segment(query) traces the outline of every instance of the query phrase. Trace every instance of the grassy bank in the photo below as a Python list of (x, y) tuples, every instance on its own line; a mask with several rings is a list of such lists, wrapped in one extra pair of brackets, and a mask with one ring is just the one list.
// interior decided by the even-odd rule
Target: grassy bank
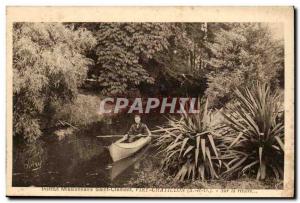
[(209, 189), (283, 189), (283, 181), (274, 179), (267, 179), (263, 181), (259, 181), (254, 178), (244, 177), (240, 178), (236, 180), (215, 180), (205, 181), (197, 180), (193, 181), (189, 180), (183, 181), (174, 181), (174, 177), (170, 176), (158, 169), (148, 171), (141, 171), (137, 173), (137, 177), (130, 179), (126, 185), (126, 186), (131, 187), (159, 188), (186, 188)]
[(53, 120), (60, 120), (65, 121), (72, 124), (72, 125), (79, 126), (84, 126), (88, 125), (92, 123), (101, 121), (103, 119), (103, 115), (100, 115), (98, 111), (99, 111), (99, 106), (101, 99), (99, 96), (93, 94), (85, 93), (80, 93), (72, 103), (68, 103), (61, 106), (56, 106), (56, 112), (54, 116)]

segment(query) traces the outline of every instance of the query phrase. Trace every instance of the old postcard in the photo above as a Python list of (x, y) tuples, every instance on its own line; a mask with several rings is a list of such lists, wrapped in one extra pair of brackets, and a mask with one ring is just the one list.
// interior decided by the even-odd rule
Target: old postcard
[(294, 194), (294, 13), (293, 7), (7, 7), (7, 164), (7, 196), (71, 196), (102, 197), (249, 197), (293, 198)]

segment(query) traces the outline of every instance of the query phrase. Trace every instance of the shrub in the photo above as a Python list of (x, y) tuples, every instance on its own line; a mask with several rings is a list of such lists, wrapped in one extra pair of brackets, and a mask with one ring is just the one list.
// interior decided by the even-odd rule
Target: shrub
[(78, 94), (78, 89), (82, 84), (86, 77), (88, 67), (94, 63), (85, 54), (90, 51), (96, 44), (96, 40), (90, 32), (83, 29), (74, 30), (67, 27), (61, 23), (14, 23), (13, 30), (13, 112), (13, 131), (14, 135), (21, 135), (27, 142), (34, 142), (38, 137), (42, 135), (43, 125), (48, 125), (49, 115), (47, 111), (54, 101), (61, 104), (71, 101)]
[(284, 147), (283, 139), (284, 137), (284, 126), (283, 119), (280, 119), (281, 112), (280, 111), (281, 106), (280, 95), (276, 90), (272, 95), (269, 85), (256, 83), (251, 89), (245, 88), (240, 90), (238, 89), (234, 92), (236, 97), (237, 105), (233, 105), (228, 108), (229, 114), (223, 114), (226, 120), (226, 124), (231, 131), (231, 134), (227, 135), (228, 148), (224, 152), (224, 158), (228, 158), (229, 162), (225, 163), (227, 169), (223, 175), (226, 176), (240, 175), (245, 172), (255, 172), (257, 179), (265, 179), (267, 175), (273, 174), (277, 179), (283, 175)]
[(230, 93), (235, 90), (235, 87), (251, 85), (252, 81), (260, 81), (272, 84), (272, 88), (278, 88), (278, 84), (282, 82), (284, 78), (282, 72), (284, 69), (284, 44), (282, 38), (274, 39), (272, 31), (266, 23), (230, 23), (226, 25), (227, 29), (222, 29), (214, 32), (214, 39), (206, 44), (211, 53), (211, 57), (208, 61), (211, 72), (207, 75), (208, 81), (208, 87), (205, 93), (216, 106), (221, 106), (232, 100), (234, 95)]
[(98, 113), (99, 109), (100, 101), (100, 97), (91, 95), (79, 94), (73, 103), (68, 103), (61, 106), (57, 106), (55, 107), (56, 111), (55, 116), (54, 114), (53, 120), (58, 120), (65, 121), (73, 125), (80, 126), (85, 126), (89, 124), (94, 122), (101, 121), (103, 117), (103, 116)]
[(217, 125), (211, 125), (212, 117), (211, 111), (207, 109), (208, 104), (207, 100), (205, 103), (201, 102), (198, 102), (198, 107), (199, 113), (195, 114), (191, 114), (183, 113), (180, 119), (172, 118), (168, 118), (169, 122), (168, 126), (161, 129), (162, 135), (157, 140), (156, 144), (159, 146), (158, 151), (164, 157), (162, 164), (163, 169), (168, 169), (171, 173), (175, 171), (175, 179), (179, 180), (200, 178), (201, 180), (218, 178), (219, 169), (221, 168), (221, 161), (218, 159), (219, 155), (218, 148), (221, 143), (221, 137), (217, 136), (214, 132), (217, 128)]

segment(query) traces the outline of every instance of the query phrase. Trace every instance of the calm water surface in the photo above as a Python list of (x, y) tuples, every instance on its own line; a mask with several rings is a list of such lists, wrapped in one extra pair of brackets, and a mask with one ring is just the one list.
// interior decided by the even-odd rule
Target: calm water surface
[[(136, 177), (139, 170), (147, 171), (152, 170), (155, 160), (153, 153), (153, 148), (149, 146), (133, 156), (115, 163), (112, 162), (107, 147), (118, 138), (97, 138), (96, 135), (119, 134), (124, 134), (129, 128), (132, 122), (132, 117), (123, 117), (110, 119), (68, 136), (59, 141), (57, 140), (46, 139), (40, 140), (35, 144), (29, 145), (14, 143), (13, 176), (13, 186), (72, 186), (77, 187), (81, 186), (100, 187), (112, 186), (119, 187), (123, 187), (128, 180)], [(162, 120), (157, 118), (149, 118), (146, 122), (151, 130), (157, 125), (161, 124)], [(51, 135), (45, 136), (51, 138), (55, 136)]]

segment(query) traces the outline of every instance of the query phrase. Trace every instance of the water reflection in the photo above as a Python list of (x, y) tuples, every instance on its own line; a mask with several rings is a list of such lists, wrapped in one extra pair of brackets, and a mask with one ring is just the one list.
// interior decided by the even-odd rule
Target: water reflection
[(46, 154), (42, 146), (41, 142), (37, 142), (39, 143), (37, 145), (33, 144), (26, 144), (22, 151), (23, 156), (20, 157), (20, 164), (24, 171), (35, 171), (40, 170), (46, 158)]
[(140, 161), (142, 161), (146, 156), (146, 154), (149, 150), (150, 146), (148, 146), (136, 154), (132, 156), (118, 161), (113, 163), (112, 166), (110, 174), (110, 177), (111, 181), (115, 180), (120, 174), (124, 173), (124, 171), (133, 165), (133, 166), (135, 170), (139, 170), (140, 168)]
[[(112, 163), (109, 153), (106, 147), (118, 139), (100, 139), (95, 136), (99, 135), (116, 134), (123, 134), (127, 132), (133, 121), (132, 116), (128, 115), (115, 117), (109, 122), (98, 123), (71, 135), (65, 136), (61, 140), (51, 141), (44, 139), (44, 141), (40, 140), (37, 143), (29, 145), (14, 143), (13, 152), (13, 186), (50, 186), (71, 186), (78, 187), (82, 186), (99, 187), (103, 187), (114, 186), (123, 187), (129, 179), (135, 177), (136, 171), (145, 170), (151, 170), (151, 160), (149, 154), (151, 154), (151, 149), (145, 149), (141, 151), (134, 156), (117, 163)], [(148, 125), (151, 130), (157, 125), (162, 123), (161, 118), (147, 117), (142, 119)], [(52, 134), (47, 137), (53, 137)], [(112, 165), (112, 168), (107, 167)]]
[(116, 186), (122, 187), (127, 180), (135, 175), (135, 171), (141, 170), (145, 165), (149, 164), (149, 160), (145, 159), (149, 151), (149, 147), (144, 148), (143, 150), (132, 156), (120, 161), (113, 163), (110, 157), (107, 147), (102, 144), (101, 139), (93, 137), (75, 135), (66, 138), (63, 140), (51, 143), (39, 142), (33, 145), (19, 145), (15, 153), (14, 162), (13, 186), (72, 186), (77, 187), (84, 186), (97, 187), (101, 186), (103, 187), (115, 185)]

